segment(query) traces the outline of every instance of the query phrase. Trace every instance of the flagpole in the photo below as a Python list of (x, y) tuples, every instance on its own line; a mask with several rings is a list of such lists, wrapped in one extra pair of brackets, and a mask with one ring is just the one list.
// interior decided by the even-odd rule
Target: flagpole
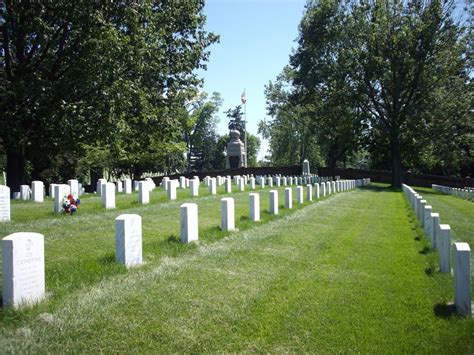
[(247, 135), (246, 126), (247, 122), (246, 109), (246, 101), (247, 103), (246, 94), (246, 90), (244, 87), (244, 95), (245, 99), (244, 104), (244, 139), (245, 157), (245, 165), (246, 169), (248, 167), (247, 162), (248, 162), (247, 153)]

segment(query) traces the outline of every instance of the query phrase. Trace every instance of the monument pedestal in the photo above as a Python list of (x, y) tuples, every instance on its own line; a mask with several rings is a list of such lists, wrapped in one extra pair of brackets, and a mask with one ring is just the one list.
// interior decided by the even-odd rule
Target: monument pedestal
[(227, 146), (227, 151), (226, 168), (229, 169), (229, 168), (233, 169), (242, 167), (246, 167), (245, 148), (244, 143), (240, 139), (240, 132), (237, 130), (231, 130), (230, 133), (231, 140)]

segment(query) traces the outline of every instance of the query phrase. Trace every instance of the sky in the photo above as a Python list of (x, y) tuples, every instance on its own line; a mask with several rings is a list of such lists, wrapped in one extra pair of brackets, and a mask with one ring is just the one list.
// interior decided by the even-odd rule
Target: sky
[[(245, 89), (247, 101), (247, 131), (256, 136), (258, 122), (264, 119), (266, 115), (266, 109), (264, 87), (270, 80), (274, 82), (277, 76), (288, 63), (291, 50), (297, 47), (298, 25), (303, 15), (306, 0), (207, 0), (205, 5), (204, 12), (207, 17), (206, 30), (220, 35), (220, 42), (210, 47), (210, 58), (207, 64), (207, 71), (200, 73), (204, 79), (203, 90), (209, 94), (213, 92), (219, 92), (224, 101), (218, 115), (220, 120), (217, 130), (219, 134), (228, 133), (227, 125), (228, 121), (224, 112), (228, 109), (239, 105), (241, 94)], [(258, 158), (263, 159), (269, 144), (260, 137), (262, 143)]]

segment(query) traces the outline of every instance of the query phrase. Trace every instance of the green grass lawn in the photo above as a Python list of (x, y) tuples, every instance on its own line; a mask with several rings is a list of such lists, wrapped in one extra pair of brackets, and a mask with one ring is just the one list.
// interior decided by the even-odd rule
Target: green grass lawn
[[(201, 188), (201, 198), (188, 198), (188, 191), (179, 191), (177, 202), (168, 202), (163, 191), (154, 190), (149, 206), (138, 206), (136, 194), (117, 196), (117, 210), (104, 211), (100, 206), (100, 197), (85, 196), (79, 214), (72, 217), (52, 214), (52, 201), (39, 205), (32, 202), (14, 202), (12, 206), (12, 223), (0, 224), (0, 237), (19, 231), (33, 231), (45, 234), (47, 300), (34, 307), (16, 311), (2, 309), (0, 313), (0, 345), (3, 352), (229, 352), (391, 352), (430, 353), (437, 352), (470, 353), (474, 351), (474, 320), (457, 317), (449, 304), (453, 297), (451, 276), (436, 273), (437, 254), (427, 249), (428, 242), (402, 193), (381, 185), (372, 186), (338, 194), (288, 211), (283, 208), (283, 188), (279, 189), (280, 216), (276, 217), (264, 212), (262, 222), (252, 224), (248, 218), (248, 192), (233, 192), (236, 204), (236, 232), (226, 233), (220, 231), (220, 199), (223, 195), (223, 187), (219, 188), (220, 196), (208, 196), (205, 188)], [(127, 270), (114, 262), (114, 220), (120, 213), (137, 213), (142, 216), (144, 266)], [(199, 205), (200, 242), (186, 246), (179, 243), (179, 205), (185, 201), (194, 201)], [(269, 210), (268, 189), (261, 190), (261, 210)]]
[(427, 202), (427, 204), (432, 206), (434, 212), (438, 212), (440, 215), (440, 223), (451, 225), (451, 237), (453, 241), (461, 241), (469, 243), (471, 245), (471, 249), (474, 248), (474, 202), (456, 197), (452, 195), (445, 194), (437, 192), (430, 188), (416, 188), (417, 192), (422, 195)]

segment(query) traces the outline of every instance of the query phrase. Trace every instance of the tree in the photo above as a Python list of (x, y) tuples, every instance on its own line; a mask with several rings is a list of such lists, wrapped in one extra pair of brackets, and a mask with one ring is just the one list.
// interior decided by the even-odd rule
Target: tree
[(117, 161), (138, 172), (158, 159), (158, 164), (164, 164), (168, 154), (185, 148), (179, 145), (180, 128), (175, 112), (192, 96), (200, 82), (193, 69), (205, 67), (204, 62), (208, 57), (207, 47), (218, 39), (216, 35), (204, 31), (203, 1), (185, 1), (101, 2), (84, 0), (71, 2), (58, 0), (50, 3), (5, 1), (5, 9), (1, 11), (3, 42), (3, 72), (5, 79), (0, 92), (1, 127), (0, 138), (7, 157), (7, 179), (12, 191), (19, 191), (19, 185), (27, 179), (27, 167), (31, 165), (32, 175), (39, 175), (46, 169), (51, 169), (58, 155), (77, 158), (68, 160), (75, 166), (84, 153), (84, 147), (113, 148), (119, 155)]
[(218, 122), (217, 113), (223, 101), (220, 96), (216, 91), (208, 101), (207, 94), (203, 93), (196, 96), (183, 111), (182, 120), (181, 120), (183, 127), (184, 137), (187, 147), (187, 160), (188, 170), (193, 170), (198, 171), (209, 170), (215, 168), (214, 163), (214, 158), (217, 153), (217, 146), (218, 136), (216, 131), (216, 127)]

